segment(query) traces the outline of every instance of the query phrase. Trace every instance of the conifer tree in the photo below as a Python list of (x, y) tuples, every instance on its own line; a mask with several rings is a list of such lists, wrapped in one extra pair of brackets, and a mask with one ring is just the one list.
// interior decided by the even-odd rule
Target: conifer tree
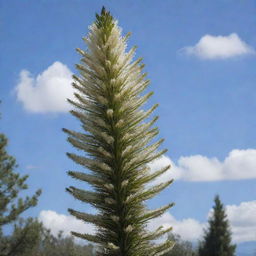
[(199, 256), (235, 256), (235, 250), (236, 246), (231, 244), (231, 235), (229, 223), (224, 207), (220, 200), (218, 195), (214, 198), (215, 204), (213, 208), (213, 213), (208, 222), (209, 224), (208, 230), (205, 231), (204, 239), (201, 243), (199, 250)]
[[(41, 190), (36, 191), (34, 195), (30, 197), (28, 196), (24, 199), (18, 197), (20, 192), (28, 188), (26, 183), (25, 183), (28, 177), (27, 175), (21, 177), (19, 173), (15, 173), (14, 170), (17, 166), (15, 158), (9, 155), (6, 150), (7, 143), (8, 141), (4, 134), (0, 134), (0, 255), (15, 255), (13, 254), (9, 254), (17, 244), (9, 241), (3, 234), (2, 229), (4, 225), (7, 225), (17, 221), (22, 213), (31, 207), (35, 206), (37, 204), (38, 198), (41, 193)], [(24, 237), (16, 235), (16, 240), (18, 244)], [(21, 236), (24, 233), (20, 232)]]
[(19, 173), (15, 173), (14, 170), (17, 166), (15, 158), (11, 156), (6, 152), (7, 140), (4, 134), (0, 134), (0, 230), (4, 224), (5, 225), (17, 220), (20, 214), (27, 210), (27, 209), (36, 205), (38, 200), (39, 195), (41, 194), (41, 190), (39, 190), (31, 197), (26, 196), (25, 200), (19, 197), (17, 203), (16, 200), (20, 191), (27, 189), (27, 184), (25, 183), (29, 175), (26, 175), (21, 177)]
[(43, 227), (41, 223), (39, 223), (37, 219), (30, 218), (26, 219), (24, 219), (20, 218), (18, 222), (14, 224), (14, 229), (12, 234), (4, 237), (2, 241), (2, 239), (0, 239), (0, 245), (1, 243), (0, 250), (0, 255), (3, 256), (37, 256), (36, 252), (35, 254), (36, 249), (40, 246), (40, 234), (43, 229)]
[(88, 183), (94, 188), (93, 192), (71, 186), (67, 189), (75, 198), (92, 205), (98, 210), (96, 215), (69, 209), (70, 213), (77, 218), (93, 224), (97, 227), (97, 233), (94, 235), (71, 232), (76, 236), (98, 244), (101, 249), (97, 255), (120, 256), (155, 256), (162, 255), (173, 247), (173, 242), (168, 240), (160, 244), (156, 244), (152, 242), (171, 230), (160, 227), (153, 232), (146, 231), (146, 226), (148, 221), (163, 214), (172, 204), (153, 210), (148, 210), (144, 201), (153, 197), (172, 183), (172, 179), (154, 186), (145, 185), (168, 170), (170, 165), (151, 173), (147, 164), (165, 153), (167, 151), (158, 149), (163, 141), (151, 142), (158, 133), (158, 128), (152, 127), (158, 118), (147, 119), (157, 106), (155, 105), (145, 112), (140, 108), (152, 96), (152, 91), (142, 96), (141, 93), (147, 88), (149, 81), (145, 79), (146, 74), (142, 73), (143, 65), (140, 59), (133, 61), (136, 47), (126, 52), (126, 45), (129, 34), (123, 37), (115, 19), (103, 8), (101, 14), (96, 14), (96, 21), (90, 26), (88, 36), (83, 38), (87, 46), (86, 50), (76, 49), (82, 56), (81, 63), (76, 66), (81, 75), (73, 77), (76, 101), (68, 100), (75, 108), (70, 112), (81, 121), (83, 132), (79, 132), (63, 129), (69, 135), (68, 140), (74, 147), (83, 151), (82, 155), (67, 153), (68, 157), (89, 170), (88, 172), (68, 171), (69, 176)]

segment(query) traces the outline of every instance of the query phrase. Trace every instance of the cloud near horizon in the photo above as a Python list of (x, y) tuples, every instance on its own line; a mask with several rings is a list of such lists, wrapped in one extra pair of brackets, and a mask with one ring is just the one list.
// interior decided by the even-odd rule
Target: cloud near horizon
[[(256, 222), (255, 218), (256, 214), (256, 201), (250, 201), (248, 202), (243, 202), (238, 205), (227, 205), (226, 208), (227, 217), (229, 221), (231, 229), (232, 235), (232, 241), (236, 243), (247, 242), (252, 241), (256, 241), (256, 232), (255, 234), (256, 226)], [(197, 241), (202, 238), (203, 230), (209, 225), (205, 222), (200, 222), (196, 220), (191, 218), (180, 220), (175, 219), (168, 211), (160, 217), (156, 219), (151, 221), (150, 227), (156, 227), (162, 225), (165, 227), (173, 226), (173, 232), (179, 234), (184, 240), (193, 241), (191, 242)], [(212, 212), (212, 208), (207, 214), (208, 218)]]
[[(172, 228), (173, 233), (180, 235), (183, 240), (185, 240), (193, 242), (197, 241), (203, 234), (203, 229), (205, 226), (205, 224), (198, 221), (192, 218), (188, 218), (180, 220), (177, 220), (173, 215), (166, 211), (163, 215), (157, 218), (150, 221), (148, 227), (150, 231), (156, 230), (158, 227), (162, 226), (165, 228), (172, 227), (173, 229)], [(167, 234), (164, 238), (165, 239), (167, 238)]]
[(238, 56), (253, 54), (255, 54), (255, 50), (245, 42), (235, 33), (231, 33), (230, 35), (224, 36), (219, 35), (215, 36), (207, 34), (202, 37), (195, 46), (189, 46), (182, 49), (186, 54), (195, 56), (201, 59), (226, 59)]
[(71, 85), (72, 81), (72, 73), (67, 66), (58, 61), (56, 61), (45, 70), (34, 78), (28, 70), (22, 70), (20, 73), (20, 78), (18, 83), (15, 89), (17, 100), (21, 102), (26, 110), (30, 112), (39, 113), (46, 113), (50, 112), (54, 113), (63, 112), (67, 112), (70, 108), (70, 106), (66, 99), (69, 98), (73, 98), (73, 94), (74, 90)]
[(45, 210), (41, 211), (38, 218), (43, 224), (46, 228), (51, 230), (52, 234), (56, 237), (60, 231), (63, 231), (63, 235), (65, 236), (69, 236), (71, 231), (75, 231), (76, 232), (93, 234), (95, 231), (94, 227), (92, 224), (84, 223), (83, 221), (79, 220), (72, 216), (63, 214), (60, 214), (54, 211), (50, 210)]
[(256, 217), (255, 219), (256, 213), (256, 199), (255, 201), (243, 202), (239, 205), (228, 205), (226, 208), (226, 212), (232, 226), (233, 238), (234, 241), (242, 242), (251, 241), (256, 241)]
[(153, 183), (158, 183), (166, 180), (167, 179), (173, 178), (176, 180), (183, 180), (193, 182), (209, 182), (225, 180), (235, 180), (252, 179), (256, 179), (256, 149), (247, 149), (245, 150), (233, 149), (223, 161), (221, 161), (214, 157), (212, 158), (200, 155), (184, 156), (180, 157), (175, 164), (168, 156), (164, 156), (150, 163), (149, 166), (152, 171), (158, 170), (163, 167), (170, 165), (172, 166), (168, 171), (156, 179)]
[[(231, 227), (233, 242), (238, 243), (252, 241), (256, 241), (256, 222), (255, 218), (256, 214), (256, 201), (251, 201), (247, 202), (243, 202), (238, 205), (226, 205), (226, 211)], [(149, 222), (148, 229), (153, 231), (160, 226), (168, 227), (173, 226), (173, 232), (180, 235), (183, 240), (195, 242), (202, 238), (203, 231), (207, 226), (207, 222), (200, 222), (197, 220), (192, 218), (188, 218), (180, 220), (176, 219), (173, 215), (167, 212), (161, 216)], [(93, 234), (95, 230), (93, 225), (78, 220), (72, 216), (57, 213), (57, 212), (49, 210), (44, 210), (40, 212), (38, 219), (44, 224), (42, 225), (51, 230), (53, 235), (57, 236), (58, 232), (62, 230), (65, 237), (66, 236), (70, 235), (70, 231), (77, 231), (77, 232)], [(206, 217), (210, 215), (212, 211), (212, 208), (208, 213)]]

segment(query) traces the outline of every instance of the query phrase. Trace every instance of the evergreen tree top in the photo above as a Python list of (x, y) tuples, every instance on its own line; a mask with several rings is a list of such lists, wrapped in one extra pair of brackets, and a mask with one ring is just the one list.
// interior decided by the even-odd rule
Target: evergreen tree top
[(219, 195), (216, 195), (214, 199), (215, 205), (214, 207), (223, 209), (223, 205), (220, 199)]
[(224, 206), (221, 201), (219, 195), (216, 195), (214, 199), (213, 213), (209, 220), (209, 226), (207, 230), (205, 230), (204, 241), (202, 241), (199, 250), (199, 256), (234, 256), (236, 246), (231, 244), (231, 233), (230, 229), (229, 222), (226, 215)]

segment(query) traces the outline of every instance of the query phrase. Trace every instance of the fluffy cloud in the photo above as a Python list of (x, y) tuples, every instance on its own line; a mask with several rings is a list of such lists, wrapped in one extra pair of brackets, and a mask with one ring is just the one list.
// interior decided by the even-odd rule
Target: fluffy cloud
[(68, 68), (68, 67), (60, 62), (55, 62), (41, 73), (34, 77), (26, 70), (22, 70), (20, 73), (20, 80), (16, 88), (16, 92), (17, 98), (23, 105), (26, 110), (32, 112), (44, 113), (49, 112), (64, 112), (69, 111), (70, 107), (66, 99), (69, 98), (73, 98), (73, 89), (71, 85), (72, 81), (72, 72)]
[(239, 37), (235, 32), (227, 36), (217, 36), (207, 35), (203, 36), (195, 46), (190, 46), (183, 49), (186, 53), (190, 55), (194, 55), (202, 59), (224, 59), (242, 55), (251, 54), (255, 54), (255, 50), (239, 38)]
[[(243, 202), (239, 205), (226, 205), (226, 212), (231, 225), (233, 241), (237, 243), (249, 241), (256, 241), (256, 222), (255, 218), (256, 214), (256, 201), (251, 201), (247, 202)], [(153, 231), (160, 226), (167, 227), (173, 227), (173, 232), (180, 235), (184, 240), (195, 241), (202, 238), (204, 228), (207, 228), (207, 223), (190, 218), (178, 220), (168, 212), (166, 212), (161, 216), (151, 221), (148, 226), (148, 229)], [(72, 216), (68, 216), (63, 214), (59, 214), (54, 211), (48, 210), (40, 211), (39, 220), (43, 223), (46, 228), (50, 229), (55, 236), (62, 230), (65, 236), (70, 235), (70, 231), (75, 231), (93, 234), (95, 231), (94, 226), (78, 220)], [(211, 209), (207, 215), (207, 217), (211, 215), (212, 211)]]
[[(82, 233), (87, 233), (92, 234), (96, 232), (93, 225), (85, 223), (71, 216), (60, 214), (54, 211), (48, 210), (44, 210), (40, 212), (38, 219), (43, 223), (46, 228), (50, 229), (53, 235), (57, 236), (59, 231), (63, 231), (64, 236), (70, 235), (70, 231), (76, 231)], [(156, 229), (160, 226), (168, 227), (172, 226), (174, 232), (180, 235), (184, 239), (192, 241), (196, 241), (202, 234), (204, 225), (196, 220), (190, 218), (181, 220), (182, 221), (176, 220), (169, 212), (165, 212), (161, 217), (155, 219), (149, 223), (148, 229), (152, 231)]]
[(178, 220), (168, 212), (166, 212), (161, 216), (157, 218), (152, 220), (149, 224), (148, 229), (151, 230), (156, 230), (159, 226), (163, 226), (165, 228), (169, 227), (173, 227), (173, 232), (180, 235), (184, 240), (195, 241), (202, 236), (204, 224), (201, 223), (194, 219), (190, 218), (185, 219), (181, 220)]
[[(239, 205), (227, 205), (226, 210), (227, 215), (230, 223), (232, 234), (233, 241), (236, 243), (251, 241), (256, 241), (256, 232), (255, 234), (256, 226), (256, 222), (255, 218), (256, 214), (256, 201), (250, 201), (248, 202), (243, 202)], [(207, 223), (200, 222), (196, 220), (191, 218), (180, 220), (175, 219), (168, 211), (160, 217), (151, 221), (149, 228), (153, 230), (158, 227), (162, 225), (165, 227), (173, 226), (173, 232), (178, 234), (185, 240), (196, 241), (202, 238), (203, 230), (207, 227)], [(212, 211), (211, 209), (208, 214), (208, 218), (211, 215)]]
[(255, 219), (256, 213), (256, 201), (250, 201), (248, 202), (243, 202), (239, 205), (229, 205), (226, 207), (226, 211), (232, 227), (233, 236), (233, 240), (237, 242), (256, 241), (256, 217)]
[(179, 158), (176, 165), (168, 156), (164, 156), (154, 161), (149, 165), (152, 171), (157, 170), (169, 164), (173, 167), (157, 179), (154, 183), (160, 182), (165, 180), (169, 178), (180, 179), (190, 181), (208, 181), (231, 180), (252, 179), (256, 179), (256, 150), (254, 149), (240, 150), (236, 149), (231, 151), (225, 159), (221, 161), (216, 158), (210, 158), (200, 155), (188, 156)]
[(70, 235), (70, 231), (74, 231), (82, 233), (87, 233), (91, 234), (94, 233), (94, 226), (90, 224), (85, 223), (75, 218), (75, 217), (57, 213), (57, 212), (49, 210), (44, 210), (40, 212), (38, 219), (42, 222), (45, 227), (51, 230), (52, 234), (56, 236), (60, 232), (58, 231), (63, 231), (63, 235), (66, 236)]

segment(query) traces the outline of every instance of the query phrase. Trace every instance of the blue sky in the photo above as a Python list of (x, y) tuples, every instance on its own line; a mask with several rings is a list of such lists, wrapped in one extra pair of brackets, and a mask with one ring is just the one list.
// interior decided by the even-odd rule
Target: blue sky
[[(41, 187), (43, 192), (37, 207), (28, 211), (27, 215), (40, 216), (46, 223), (50, 214), (56, 218), (66, 215), (69, 207), (91, 210), (87, 205), (82, 205), (65, 192), (65, 187), (76, 183), (65, 174), (68, 169), (78, 169), (64, 154), (68, 151), (74, 151), (68, 144), (61, 128), (79, 129), (79, 123), (67, 113), (63, 102), (53, 106), (45, 102), (42, 98), (50, 96), (59, 100), (62, 94), (69, 93), (67, 86), (58, 94), (46, 94), (46, 89), (37, 95), (36, 102), (31, 103), (30, 94), (22, 94), (21, 87), (27, 83), (31, 87), (45, 86), (51, 77), (63, 79), (63, 86), (69, 83), (69, 74), (75, 73), (74, 64), (79, 62), (79, 57), (75, 51), (76, 47), (86, 49), (81, 37), (87, 34), (89, 25), (94, 21), (95, 13), (100, 11), (103, 4), (117, 18), (124, 32), (132, 31), (128, 47), (138, 46), (136, 57), (143, 57), (151, 84), (149, 88), (155, 92), (149, 104), (159, 102), (160, 106), (156, 112), (160, 117), (158, 124), (161, 137), (165, 138), (164, 146), (169, 149), (164, 159), (160, 159), (155, 165), (159, 165), (163, 161), (172, 161), (176, 182), (148, 204), (154, 208), (173, 200), (177, 204), (158, 223), (173, 224), (176, 229), (185, 239), (196, 240), (200, 235), (201, 229), (207, 220), (208, 213), (213, 203), (213, 197), (218, 193), (223, 201), (227, 205), (237, 242), (256, 241), (255, 230), (256, 196), (256, 135), (255, 131), (256, 121), (255, 113), (256, 105), (256, 56), (255, 52), (256, 46), (256, 1), (230, 0), (132, 1), (46, 0), (8, 1), (0, 0), (0, 28), (1, 38), (0, 45), (1, 57), (0, 61), (1, 77), (0, 97), (2, 101), (1, 108), (2, 117), (0, 131), (6, 134), (9, 139), (9, 152), (15, 156), (19, 165), (18, 171), (29, 175), (29, 194)], [(191, 231), (196, 236), (185, 236), (184, 228)], [(35, 108), (42, 100), (41, 111)]]

